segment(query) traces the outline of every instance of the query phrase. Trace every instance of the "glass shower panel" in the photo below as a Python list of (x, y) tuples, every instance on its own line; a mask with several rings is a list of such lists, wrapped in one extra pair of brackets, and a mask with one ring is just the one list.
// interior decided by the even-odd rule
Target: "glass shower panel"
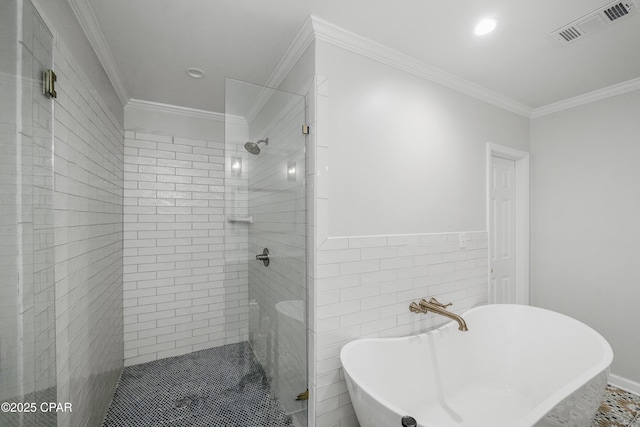
[(284, 409), (298, 425), (307, 425), (306, 401), (303, 396), (307, 388), (307, 372), (306, 307), (307, 301), (306, 264), (305, 143), (302, 127), (305, 122), (305, 97), (231, 79), (227, 79), (225, 87), (225, 144), (226, 170), (225, 174), (226, 254), (227, 289), (231, 286), (243, 296), (236, 309), (247, 314), (247, 323), (235, 326), (248, 328), (246, 337), (239, 331), (238, 339), (247, 339), (270, 381), (272, 390)]
[(42, 72), (52, 68), (53, 37), (30, 1), (2, 1), (0, 16), (0, 90), (2, 94), (0, 101), (0, 279), (0, 402), (34, 402), (37, 408), (35, 412), (0, 412), (0, 425), (25, 426), (48, 426), (56, 424), (56, 414), (38, 410), (41, 402), (56, 402), (54, 283), (53, 220), (53, 103), (42, 91)]

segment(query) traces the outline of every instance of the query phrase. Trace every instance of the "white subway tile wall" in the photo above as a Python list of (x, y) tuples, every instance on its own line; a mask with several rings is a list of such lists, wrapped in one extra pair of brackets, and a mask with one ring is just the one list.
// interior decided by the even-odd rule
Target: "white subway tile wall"
[[(249, 262), (248, 266), (250, 310), (249, 336), (252, 347), (271, 381), (272, 390), (283, 406), (286, 413), (290, 413), (298, 423), (306, 425), (306, 401), (296, 401), (295, 397), (307, 389), (307, 368), (306, 309), (307, 294), (306, 271), (305, 137), (302, 133), (302, 126), (305, 122), (305, 97), (290, 94), (288, 109), (278, 104), (267, 103), (260, 114), (275, 117), (265, 128), (258, 131), (252, 129), (253, 141), (263, 135), (269, 138), (269, 145), (264, 147), (259, 155), (250, 155), (247, 162), (249, 171), (248, 190), (248, 212), (254, 219), (254, 223), (248, 226)], [(264, 248), (269, 248), (271, 261), (268, 267), (255, 260), (255, 255), (262, 253)]]
[(55, 185), (54, 204), (55, 244), (56, 342), (58, 402), (72, 402), (74, 411), (58, 414), (58, 426), (100, 425), (109, 405), (123, 366), (122, 308), (123, 170), (123, 131), (66, 46), (58, 39), (54, 51), (58, 95), (54, 109)]
[[(21, 31), (4, 41), (7, 63), (15, 68), (16, 55), (20, 55), (20, 75), (1, 73), (3, 92), (0, 131), (2, 135), (0, 146), (0, 269), (2, 280), (0, 287), (0, 400), (25, 401), (41, 401), (41, 392), (56, 386), (55, 349), (53, 211), (52, 100), (42, 94), (39, 78), (40, 69), (52, 68), (53, 38), (29, 0), (2, 11), (22, 17)], [(10, 424), (17, 419), (18, 414), (0, 414), (0, 425)], [(39, 422), (42, 414), (23, 415), (25, 422)]]
[(355, 339), (369, 337), (394, 337), (420, 333), (448, 322), (446, 318), (432, 314), (413, 314), (408, 309), (410, 302), (427, 297), (436, 297), (443, 303), (453, 302), (451, 310), (459, 314), (475, 306), (487, 303), (487, 251), (488, 239), (486, 231), (465, 233), (466, 247), (460, 248), (460, 233), (426, 234), (331, 238), (325, 241), (317, 251), (316, 300), (315, 306), (317, 321), (314, 332), (316, 350), (315, 383), (315, 427), (336, 427), (359, 426), (348, 394), (339, 358), (339, 352), (343, 345)]
[[(0, 339), (0, 359), (2, 363), (3, 372), (0, 376), (0, 400), (5, 401), (20, 395), (21, 389), (20, 385), (19, 356), (20, 347), (19, 312), (18, 298), (20, 289), (15, 285), (19, 280), (17, 256), (18, 252), (18, 231), (17, 226), (18, 210), (15, 202), (17, 190), (17, 128), (15, 118), (15, 107), (18, 94), (14, 92), (9, 94), (7, 89), (0, 103), (3, 120), (0, 121), (0, 179), (0, 238), (3, 243), (0, 247), (0, 269), (4, 281), (0, 287), (0, 320), (2, 327), (2, 335)], [(0, 84), (4, 88), (17, 88), (16, 77), (0, 72)]]
[(452, 310), (459, 314), (474, 306), (487, 303), (488, 235), (484, 232), (465, 232), (466, 246), (460, 247), (460, 233), (389, 235), (328, 238), (328, 209), (330, 201), (329, 174), (330, 137), (328, 132), (329, 114), (329, 80), (317, 74), (309, 98), (311, 133), (309, 138), (307, 167), (308, 241), (309, 331), (308, 335), (310, 403), (309, 408), (309, 427), (356, 427), (358, 423), (348, 393), (339, 358), (339, 352), (343, 345), (358, 338), (403, 336), (420, 333), (446, 323), (448, 319), (431, 314), (418, 316), (407, 309), (411, 301), (434, 296), (444, 302), (453, 302)]
[(233, 321), (233, 312), (242, 304), (246, 307), (246, 294), (240, 299), (237, 288), (225, 287), (224, 222), (224, 146), (222, 142), (190, 139), (166, 135), (156, 135), (126, 131), (125, 136), (124, 246), (124, 326), (125, 366), (132, 365), (240, 341), (246, 338), (246, 323)]
[[(225, 226), (225, 288), (229, 293), (235, 295), (236, 307), (229, 306), (229, 310), (225, 314), (227, 321), (235, 331), (237, 341), (245, 341), (249, 339), (248, 268), (248, 224), (244, 222), (234, 222), (226, 221)], [(237, 117), (227, 117), (225, 124), (225, 159), (226, 163), (225, 174), (225, 212), (226, 218), (238, 218), (246, 220), (249, 216), (248, 205), (248, 158), (249, 154), (242, 145), (249, 140), (247, 122)]]
[(317, 246), (326, 239), (327, 201), (328, 189), (326, 179), (327, 164), (328, 158), (326, 148), (327, 138), (320, 138), (318, 117), (321, 110), (325, 111), (328, 106), (328, 81), (323, 76), (315, 75), (312, 86), (307, 97), (307, 122), (309, 126), (309, 134), (307, 138), (306, 175), (307, 233), (307, 277), (308, 297), (307, 310), (308, 380), (309, 393), (308, 410), (308, 423), (310, 427), (315, 426), (316, 416), (316, 392), (317, 350), (316, 282), (318, 268), (317, 263)]
[(22, 102), (22, 129), (19, 135), (19, 149), (22, 158), (19, 162), (21, 203), (18, 232), (21, 236), (21, 278), (20, 282), (22, 305), (23, 394), (29, 391), (40, 392), (54, 386), (56, 382), (55, 347), (54, 241), (53, 182), (53, 149), (52, 145), (53, 127), (53, 102), (40, 91), (40, 70), (53, 66), (53, 36), (29, 1), (23, 3), (23, 18), (26, 24), (23, 29), (22, 58), (23, 63)]

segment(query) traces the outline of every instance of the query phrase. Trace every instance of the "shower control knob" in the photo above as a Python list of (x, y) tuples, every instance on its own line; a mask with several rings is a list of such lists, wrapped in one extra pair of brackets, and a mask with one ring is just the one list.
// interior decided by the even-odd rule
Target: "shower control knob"
[(265, 267), (269, 266), (270, 260), (269, 256), (269, 252), (268, 248), (265, 248), (264, 247), (263, 252), (264, 253), (256, 255), (256, 260), (261, 261), (262, 261)]
[(402, 425), (401, 423), (402, 427), (417, 427), (417, 422), (413, 417), (409, 416), (405, 416), (401, 419)]

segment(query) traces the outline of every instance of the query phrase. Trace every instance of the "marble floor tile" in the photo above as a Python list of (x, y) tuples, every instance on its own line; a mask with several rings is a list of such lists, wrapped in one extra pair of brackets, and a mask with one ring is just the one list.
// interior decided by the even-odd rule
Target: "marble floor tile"
[(625, 391), (610, 385), (607, 388), (606, 393), (593, 422), (592, 427), (640, 427), (640, 396)]

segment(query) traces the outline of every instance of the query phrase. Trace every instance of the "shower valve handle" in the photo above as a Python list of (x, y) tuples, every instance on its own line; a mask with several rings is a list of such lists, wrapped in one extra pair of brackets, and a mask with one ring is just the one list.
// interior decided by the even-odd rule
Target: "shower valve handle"
[(443, 304), (441, 303), (436, 299), (432, 297), (432, 298), (429, 299), (429, 303), (433, 304), (442, 308), (445, 309), (448, 307), (453, 305), (453, 303)]
[(263, 251), (263, 253), (261, 254), (256, 255), (256, 260), (261, 261), (262, 261), (265, 267), (269, 265), (270, 261), (269, 252), (268, 248), (264, 248)]

